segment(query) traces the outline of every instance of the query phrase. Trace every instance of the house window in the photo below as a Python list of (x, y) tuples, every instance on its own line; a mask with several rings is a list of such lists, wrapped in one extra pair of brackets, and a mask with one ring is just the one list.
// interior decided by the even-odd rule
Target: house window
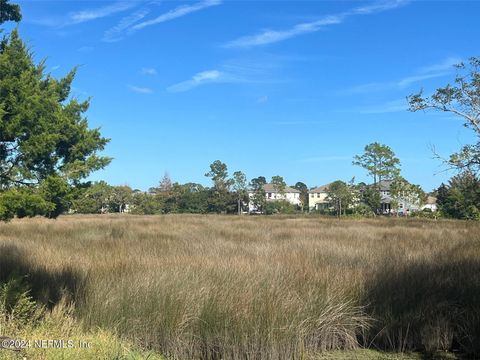
[(317, 198), (320, 198), (320, 193), (317, 193)]
[(268, 198), (271, 198), (272, 197), (272, 193), (268, 193)]
[(310, 195), (312, 199), (313, 197), (314, 199), (314, 194), (313, 193)]

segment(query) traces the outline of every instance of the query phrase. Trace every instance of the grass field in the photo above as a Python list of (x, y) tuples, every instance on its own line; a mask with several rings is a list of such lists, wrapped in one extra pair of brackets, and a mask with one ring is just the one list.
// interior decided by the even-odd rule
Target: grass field
[(210, 216), (178, 215), (145, 217), (104, 215), (100, 216), (64, 216), (56, 220), (36, 219), (16, 220), (0, 226), (0, 280), (26, 275), (35, 299), (50, 308), (61, 302), (74, 302), (73, 316), (84, 332), (107, 331), (138, 348), (152, 350), (167, 357), (182, 359), (310, 359), (331, 350), (348, 350), (364, 347), (384, 351), (433, 353), (445, 350), (456, 352), (472, 357), (480, 357), (480, 224), (472, 222), (401, 219), (341, 220), (314, 217)]

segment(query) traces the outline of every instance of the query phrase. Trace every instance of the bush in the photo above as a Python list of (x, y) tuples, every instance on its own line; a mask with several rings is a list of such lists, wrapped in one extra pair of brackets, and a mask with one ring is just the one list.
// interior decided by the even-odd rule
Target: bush
[(33, 323), (39, 319), (43, 311), (43, 307), (38, 307), (30, 295), (30, 290), (22, 278), (18, 276), (14, 276), (10, 280), (3, 284), (0, 284), (0, 324), (10, 323), (14, 322), (18, 325), (25, 325), (29, 323)]
[[(40, 339), (54, 339), (68, 341), (72, 341), (75, 346), (74, 348), (60, 348), (56, 347), (38, 348), (31, 346), (25, 348), (5, 347), (0, 344), (0, 358), (7, 360), (15, 360), (20, 358), (37, 359), (62, 359), (67, 360), (84, 359), (88, 360), (105, 359), (141, 359), (162, 360), (161, 356), (152, 352), (141, 352), (133, 350), (132, 345), (119, 339), (114, 333), (99, 329), (89, 332), (83, 331), (81, 324), (73, 317), (74, 309), (73, 304), (67, 304), (63, 298), (50, 312), (43, 306), (36, 303), (30, 295), (29, 287), (24, 278), (14, 276), (5, 282), (0, 284), (0, 337), (9, 339), (13, 336), (12, 340), (19, 339), (27, 341), (34, 341)], [(82, 348), (78, 346), (80, 341), (84, 344), (89, 344), (89, 347)]]
[(366, 204), (362, 203), (361, 203), (354, 208), (354, 213), (355, 215), (359, 215), (363, 217), (369, 217), (367, 218), (374, 217), (375, 217), (375, 213), (371, 208), (371, 207)]
[(25, 217), (32, 217), (38, 215), (44, 215), (55, 210), (55, 204), (47, 201), (39, 194), (32, 189), (28, 188), (23, 188), (15, 189), (16, 188), (0, 193), (0, 220), (5, 221), (10, 220), (16, 216), (20, 218)]

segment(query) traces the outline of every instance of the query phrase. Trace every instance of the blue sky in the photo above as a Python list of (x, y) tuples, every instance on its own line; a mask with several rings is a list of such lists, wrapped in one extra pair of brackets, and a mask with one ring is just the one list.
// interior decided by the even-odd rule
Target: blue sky
[(103, 134), (112, 139), (104, 154), (115, 158), (110, 166), (92, 176), (94, 180), (103, 179), (113, 184), (125, 184), (142, 189), (156, 185), (166, 170), (174, 181), (210, 184), (204, 176), (210, 163), (218, 158), (228, 164), (230, 173), (241, 169), (248, 177), (282, 175), (289, 185), (302, 180), (310, 187), (327, 183), (336, 179), (368, 181), (365, 171), (350, 164), (354, 155), (361, 153), (366, 144), (377, 141), (391, 146), (401, 161), (403, 176), (430, 191), (451, 176), (432, 155), (431, 145), (444, 156), (473, 141), (473, 134), (463, 128), (461, 120), (447, 113), (408, 113), (405, 97), (423, 87), (427, 93), (454, 80), (452, 64), (480, 54), (478, 18), (480, 14), (480, 1), (231, 1), (227, 0), (169, 1), (22, 1), (23, 20), (19, 28), (38, 60), (46, 58), (49, 71), (59, 78), (75, 65), (80, 65), (72, 93), (81, 99), (93, 97), (87, 116), (92, 127), (101, 127)]

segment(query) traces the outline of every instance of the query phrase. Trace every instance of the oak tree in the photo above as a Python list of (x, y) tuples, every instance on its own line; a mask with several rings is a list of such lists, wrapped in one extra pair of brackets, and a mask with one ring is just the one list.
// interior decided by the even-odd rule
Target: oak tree
[(463, 125), (473, 131), (477, 139), (476, 143), (463, 146), (459, 152), (453, 154), (445, 161), (449, 167), (462, 171), (468, 171), (476, 173), (480, 173), (480, 57), (471, 57), (467, 64), (463, 63), (456, 64), (457, 74), (453, 83), (437, 89), (431, 96), (424, 96), (423, 90), (420, 91), (407, 97), (410, 107), (411, 112), (432, 110), (445, 112), (454, 114), (463, 120)]

